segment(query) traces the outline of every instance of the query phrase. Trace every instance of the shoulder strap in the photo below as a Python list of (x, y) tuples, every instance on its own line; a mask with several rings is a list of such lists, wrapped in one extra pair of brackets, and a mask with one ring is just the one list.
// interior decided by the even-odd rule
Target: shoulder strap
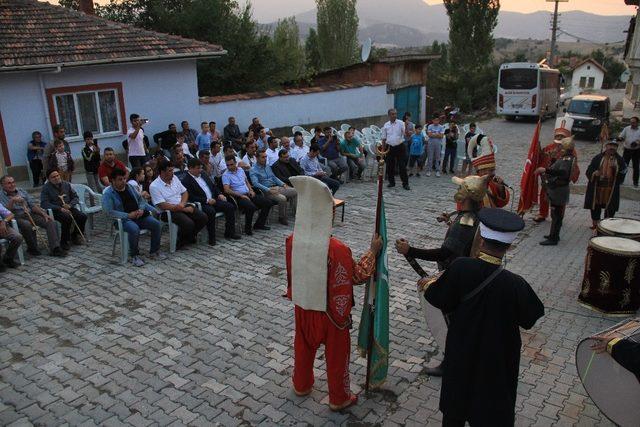
[(501, 265), (495, 270), (478, 286), (473, 290), (462, 297), (460, 304), (461, 304), (473, 298), (485, 288), (503, 271), (504, 267), (505, 266)]

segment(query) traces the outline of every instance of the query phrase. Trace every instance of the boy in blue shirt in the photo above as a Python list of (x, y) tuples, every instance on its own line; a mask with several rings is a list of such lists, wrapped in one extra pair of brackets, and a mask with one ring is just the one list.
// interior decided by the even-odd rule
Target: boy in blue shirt
[[(410, 143), (409, 158), (409, 168), (410, 172), (415, 165), (415, 176), (420, 177), (419, 171), (421, 158), (424, 154), (425, 150), (425, 139), (422, 133), (423, 125), (417, 124), (414, 129), (414, 133), (411, 137)], [(413, 171), (408, 176), (414, 176)]]
[(196, 140), (196, 145), (198, 146), (198, 150), (210, 150), (211, 146), (211, 134), (209, 130), (209, 124), (206, 122), (201, 122), (201, 133), (197, 135)]

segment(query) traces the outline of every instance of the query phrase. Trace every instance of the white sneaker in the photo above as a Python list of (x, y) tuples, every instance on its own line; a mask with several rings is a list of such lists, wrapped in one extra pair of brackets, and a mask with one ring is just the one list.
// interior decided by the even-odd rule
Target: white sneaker
[(136, 256), (131, 259), (131, 263), (136, 267), (141, 267), (145, 265), (144, 261), (138, 256)]
[(426, 174), (427, 177), (430, 177), (431, 176), (431, 172), (429, 170)]
[(163, 253), (159, 251), (158, 252), (152, 253), (149, 256), (150, 259), (154, 260), (158, 260), (163, 261), (167, 259), (167, 256)]
[(441, 175), (439, 171), (436, 171), (436, 172), (435, 176), (438, 177), (442, 176)]

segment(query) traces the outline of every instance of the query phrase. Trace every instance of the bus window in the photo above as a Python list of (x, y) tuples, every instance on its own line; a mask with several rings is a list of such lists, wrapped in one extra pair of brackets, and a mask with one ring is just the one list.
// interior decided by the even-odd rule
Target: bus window
[(538, 70), (532, 69), (505, 69), (500, 71), (500, 87), (503, 89), (519, 89), (528, 90), (536, 88), (538, 84)]

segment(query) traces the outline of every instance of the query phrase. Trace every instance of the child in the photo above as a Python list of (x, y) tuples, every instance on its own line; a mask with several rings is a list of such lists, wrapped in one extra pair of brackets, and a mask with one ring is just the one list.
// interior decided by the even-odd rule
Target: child
[(70, 153), (66, 151), (62, 140), (55, 140), (54, 146), (54, 150), (49, 157), (48, 166), (50, 169), (57, 168), (63, 181), (71, 182), (72, 175), (74, 168), (74, 163)]
[(98, 169), (101, 161), (100, 150), (97, 144), (97, 140), (93, 139), (92, 132), (86, 131), (83, 135), (85, 145), (82, 150), (82, 154), (87, 183), (87, 184), (94, 192), (101, 193), (102, 186), (99, 179), (98, 173)]
[(469, 132), (466, 133), (465, 138), (465, 154), (464, 159), (462, 165), (461, 173), (463, 177), (468, 176), (471, 172), (471, 159), (468, 154), (468, 146), (470, 139), (476, 135), (476, 124), (472, 122), (469, 126)]
[(201, 132), (196, 138), (196, 143), (198, 147), (198, 150), (210, 150), (211, 142), (211, 135), (209, 131), (209, 124), (206, 122), (201, 122)]
[(176, 145), (177, 145), (181, 146), (184, 154), (187, 159), (188, 160), (192, 158), (193, 158), (192, 154), (190, 153), (188, 145), (185, 141), (185, 137), (184, 133), (180, 132), (178, 132), (176, 138), (177, 140)]
[(136, 167), (131, 171), (130, 175), (131, 179), (127, 183), (132, 186), (136, 191), (139, 194), (148, 201), (150, 200), (150, 196), (148, 192), (144, 190), (143, 185), (146, 178), (145, 171), (145, 167)]
[[(415, 175), (420, 178), (419, 168), (421, 159), (425, 151), (425, 139), (422, 133), (423, 126), (418, 123), (415, 127), (413, 135), (411, 136), (409, 164), (410, 171), (412, 170), (411, 168), (415, 167)], [(408, 176), (414, 176), (413, 171)]]
[(455, 168), (455, 162), (457, 155), (457, 141), (459, 136), (459, 132), (456, 124), (452, 122), (449, 128), (445, 132), (445, 154), (444, 159), (442, 165), (442, 173), (447, 175), (447, 162), (449, 162), (449, 172), (453, 174), (455, 173), (454, 166)]

